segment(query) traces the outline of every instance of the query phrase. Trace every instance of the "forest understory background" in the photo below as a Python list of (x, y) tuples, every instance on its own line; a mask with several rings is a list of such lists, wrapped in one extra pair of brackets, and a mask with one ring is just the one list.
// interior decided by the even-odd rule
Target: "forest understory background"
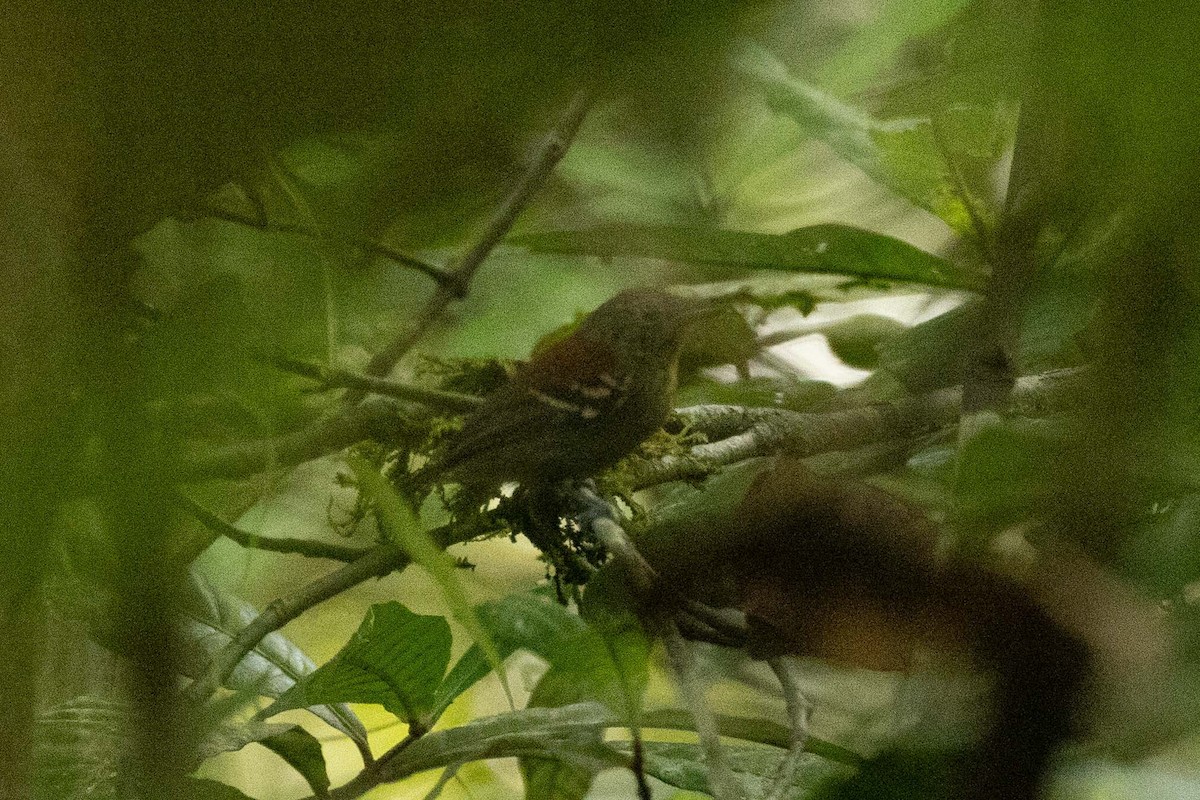
[[(984, 0), (636, 3), (322, 2), (285, 10), (231, 2), (87, 4), (11, 0), (0, 20), (0, 363), (4, 363), (0, 580), (6, 655), (0, 662), (0, 798), (528, 797), (787, 798), (998, 797), (1027, 765), (1042, 797), (1195, 797), (1200, 784), (1196, 731), (1200, 629), (1198, 251), (1200, 64), (1190, 53), (1200, 14), (1196, 3)], [(566, 486), (550, 538), (520, 491), (485, 505), (456, 502), (453, 487), (411, 497), (408, 479), (531, 354), (568, 335), (584, 313), (638, 285), (724, 303), (724, 313), (688, 340), (668, 426), (589, 487)], [(704, 587), (683, 569), (746, 510), (753, 476), (804, 487), (860, 538), (792, 595), (797, 629), (820, 628), (858, 668), (819, 658), (755, 657), (748, 617), (724, 614), (717, 572)], [(863, 669), (913, 614), (960, 647), (918, 649), (903, 672)], [(911, 510), (937, 532), (935, 569), (899, 545)], [(662, 596), (695, 591), (668, 618), (637, 592), (648, 574)], [(883, 583), (909, 604), (873, 606)], [(1076, 686), (1074, 658), (1085, 650), (1090, 669)], [(1060, 699), (1072, 724), (1049, 732)]]

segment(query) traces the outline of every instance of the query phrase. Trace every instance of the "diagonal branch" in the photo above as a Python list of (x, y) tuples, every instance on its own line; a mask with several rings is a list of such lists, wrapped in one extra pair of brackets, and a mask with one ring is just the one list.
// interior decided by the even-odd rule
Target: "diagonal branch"
[(344, 412), (323, 419), (301, 430), (269, 438), (253, 440), (229, 446), (191, 449), (181, 455), (177, 468), (178, 480), (185, 482), (216, 478), (240, 478), (278, 467), (288, 467), (330, 454), (368, 438), (377, 438), (386, 441), (395, 436), (400, 419), (396, 403), (376, 398), (379, 402), (366, 402)]
[[(824, 453), (851, 450), (891, 439), (915, 437), (936, 431), (959, 420), (963, 389), (951, 388), (896, 402), (824, 413), (804, 413), (774, 408), (744, 408), (736, 406), (702, 406), (677, 412), (695, 429), (704, 432), (709, 428), (721, 431), (725, 438), (695, 447), (688, 454), (631, 463), (629, 472), (634, 488), (643, 488), (673, 481), (701, 478), (712, 469), (756, 457), (783, 452), (802, 458)], [(1064, 370), (1018, 379), (1012, 400), (1016, 408), (1037, 415), (1054, 406), (1064, 389), (1083, 373), (1079, 370)], [(740, 432), (730, 433), (740, 424)]]
[[(450, 271), (451, 280), (441, 283), (411, 324), (372, 359), (365, 370), (368, 375), (385, 376), (429, 329), (452, 302), (464, 298), (476, 272), (546, 182), (574, 139), (592, 103), (593, 91), (588, 87), (578, 91), (557, 123), (547, 136), (528, 167), (488, 221), (480, 237)], [(365, 394), (361, 389), (351, 389), (344, 398), (345, 403), (357, 403)]]
[(370, 549), (358, 559), (314, 581), (292, 593), (272, 601), (262, 613), (236, 634), (229, 644), (216, 654), (203, 674), (183, 690), (182, 699), (187, 702), (198, 704), (210, 697), (228, 678), (244, 657), (254, 649), (263, 638), (309, 609), (372, 577), (381, 577), (407, 565), (409, 555), (395, 544), (383, 544)]
[[(776, 408), (705, 405), (678, 411), (686, 423), (716, 441), (694, 448), (690, 454), (634, 463), (630, 469), (636, 487), (642, 488), (672, 481), (703, 477), (711, 468), (785, 449), (802, 457), (878, 444), (885, 440), (925, 434), (955, 423), (959, 416), (961, 389), (946, 389), (892, 404), (880, 404), (825, 413), (800, 413)], [(255, 474), (271, 467), (288, 467), (335, 452), (372, 436), (386, 441), (398, 420), (396, 404), (381, 400), (357, 405), (304, 430), (276, 437), (185, 453), (178, 468), (183, 482), (214, 478), (237, 478)], [(1019, 379), (1012, 399), (1017, 411), (1034, 416), (1043, 414), (1070, 381), (1081, 373), (1077, 370), (1064, 370)]]
[(224, 208), (209, 206), (204, 209), (203, 214), (211, 218), (264, 231), (298, 235), (317, 240), (325, 240), (397, 263), (425, 274), (442, 286), (453, 283), (457, 280), (449, 270), (429, 263), (372, 239), (345, 236), (329, 231), (321, 231), (296, 223), (264, 222)]
[[(406, 567), (411, 560), (407, 552), (399, 545), (386, 543), (368, 549), (357, 559), (291, 593), (272, 601), (263, 612), (238, 633), (228, 645), (216, 654), (203, 674), (183, 690), (182, 697), (186, 702), (201, 703), (209, 697), (223, 684), (239, 663), (265, 636), (281, 627), (311, 608), (373, 577), (382, 577)], [(429, 534), (440, 547), (467, 541), (487, 532), (477, 525), (452, 523), (432, 530)]]
[[(384, 576), (408, 566), (410, 559), (407, 551), (397, 545), (387, 543), (368, 549), (357, 559), (287, 595), (279, 597), (245, 627), (213, 658), (207, 670), (181, 693), (187, 702), (202, 703), (223, 684), (239, 663), (269, 633), (276, 631), (309, 609), (371, 578)], [(477, 524), (451, 523), (429, 531), (433, 541), (443, 548), (489, 533)]]
[(281, 356), (263, 355), (264, 360), (281, 370), (306, 377), (318, 382), (323, 388), (347, 387), (369, 393), (422, 403), (436, 409), (459, 413), (468, 413), (479, 408), (485, 402), (482, 398), (466, 394), (411, 385), (373, 376)]
[(258, 536), (233, 525), (182, 493), (175, 493), (175, 502), (213, 532), (230, 539), (243, 547), (273, 552), (294, 554), (314, 558), (320, 558), (350, 563), (354, 562), (367, 553), (370, 547), (352, 546), (301, 538)]

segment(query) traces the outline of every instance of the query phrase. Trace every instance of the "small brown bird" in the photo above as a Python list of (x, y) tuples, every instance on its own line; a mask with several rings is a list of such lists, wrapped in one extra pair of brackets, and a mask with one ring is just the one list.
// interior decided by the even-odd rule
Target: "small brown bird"
[(566, 338), (537, 353), (519, 369), (510, 382), (487, 399), (486, 403), (467, 418), (464, 428), (449, 440), (444, 451), (421, 472), (477, 490), (492, 490), (506, 482), (545, 485), (569, 478), (587, 478), (616, 463), (662, 426), (669, 413), (676, 384), (678, 358), (688, 327), (718, 310), (711, 302), (678, 297), (657, 289), (624, 290), (597, 308)]

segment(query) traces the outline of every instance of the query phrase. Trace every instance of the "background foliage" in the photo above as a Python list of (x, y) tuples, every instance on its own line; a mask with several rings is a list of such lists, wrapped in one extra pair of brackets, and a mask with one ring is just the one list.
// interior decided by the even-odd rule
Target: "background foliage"
[[(1189, 53), (1200, 15), (1193, 3), (972, 0), (837, 2), (322, 2), (287, 10), (234, 2), (85, 4), (13, 0), (0, 23), (0, 247), (6, 444), (0, 463), (6, 656), (1, 666), (0, 797), (403, 797), (629, 797), (636, 730), (655, 797), (687, 797), (712, 787), (693, 719), (660, 645), (640, 627), (619, 589), (599, 583), (568, 609), (511, 517), (465, 532), (432, 500), (416, 519), (391, 493), (395, 453), (454, 427), (463, 409), (374, 395), (346, 417), (343, 384), (408, 333), (415, 345), (388, 374), (402, 384), (482, 395), (540, 341), (628, 285), (677, 285), (696, 295), (736, 297), (742, 318), (714, 328), (686, 359), (678, 405), (729, 404), (805, 415), (784, 435), (918, 503), (947, 529), (948, 546), (985, 559), (1013, 544), (1073, 547), (1129, 602), (1080, 616), (1120, 673), (1091, 700), (1092, 732), (1055, 770), (1054, 796), (1193, 796), (1196, 790), (1197, 526), (1197, 153), (1200, 65)], [(892, 797), (938, 785), (937, 759), (971, 739), (971, 681), (933, 669), (907, 680), (809, 663), (802, 672), (815, 735), (783, 797)], [(724, 730), (729, 766), (750, 797), (767, 793), (790, 738), (783, 700), (763, 665), (712, 646), (696, 667)], [(726, 453), (718, 425), (686, 462), (679, 442), (662, 440), (600, 485), (629, 490), (770, 451)], [(831, 415), (876, 403), (926, 410), (959, 385), (962, 402), (918, 431), (837, 428)], [(651, 513), (721, 503), (718, 477), (703, 490), (677, 479), (637, 497)], [(533, 181), (511, 227), (494, 222), (540, 161), (555, 125), (569, 149), (545, 181)], [(1050, 401), (1008, 378), (1078, 368), (1082, 377)], [(563, 113), (582, 92), (594, 97), (577, 133), (563, 131)], [(1144, 622), (1165, 637), (1146, 650)]]

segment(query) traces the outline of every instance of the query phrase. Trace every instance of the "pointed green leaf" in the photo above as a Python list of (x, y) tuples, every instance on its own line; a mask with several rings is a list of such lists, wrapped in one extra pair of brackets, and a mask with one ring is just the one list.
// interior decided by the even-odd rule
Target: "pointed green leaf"
[(316, 794), (322, 795), (329, 789), (330, 783), (321, 744), (312, 734), (299, 726), (292, 726), (286, 730), (261, 740), (261, 744), (274, 752), (302, 775)]
[(942, 287), (974, 289), (981, 285), (981, 277), (966, 273), (942, 259), (898, 239), (851, 226), (836, 224), (824, 224), (801, 228), (785, 234), (777, 234), (672, 226), (619, 226), (573, 231), (559, 231), (528, 234), (508, 241), (538, 252), (606, 257), (637, 257), (721, 266), (726, 268), (836, 274), (870, 280), (904, 281)]
[(129, 755), (134, 743), (131, 712), (126, 704), (85, 694), (51, 708), (39, 715), (35, 730), (33, 760), (35, 769), (34, 800), (58, 800), (81, 795), (85, 792), (99, 800), (116, 800), (127, 793), (132, 794), (137, 790), (128, 784), (132, 778)]
[(283, 695), (259, 716), (266, 717), (289, 709), (331, 702), (377, 703), (405, 721), (426, 724), (428, 715), (434, 705), (434, 693), (442, 678), (449, 660), (451, 637), (449, 625), (443, 617), (418, 615), (396, 602), (373, 605), (352, 639), (328, 662)]
[(261, 742), (273, 736), (284, 734), (297, 726), (289, 724), (268, 723), (254, 719), (246, 721), (222, 724), (218, 725), (208, 732), (197, 747), (197, 757), (203, 760), (225, 752), (235, 752), (252, 743)]
[[(479, 620), (494, 642), (502, 660), (518, 649), (525, 649), (552, 663), (563, 649), (562, 643), (578, 636), (585, 626), (579, 618), (546, 596), (535, 593), (511, 595), (499, 601), (481, 605), (476, 610)], [(434, 711), (436, 719), (457, 697), (491, 672), (493, 668), (481, 648), (473, 646), (464, 653), (437, 690)]]
[(973, 233), (971, 211), (956, 188), (955, 180), (929, 120), (921, 118), (880, 121), (790, 75), (784, 65), (769, 52), (756, 45), (748, 45), (739, 52), (734, 62), (736, 70), (753, 85), (776, 111), (793, 119), (810, 135), (828, 144), (836, 153), (897, 194), (938, 216), (960, 233)]

